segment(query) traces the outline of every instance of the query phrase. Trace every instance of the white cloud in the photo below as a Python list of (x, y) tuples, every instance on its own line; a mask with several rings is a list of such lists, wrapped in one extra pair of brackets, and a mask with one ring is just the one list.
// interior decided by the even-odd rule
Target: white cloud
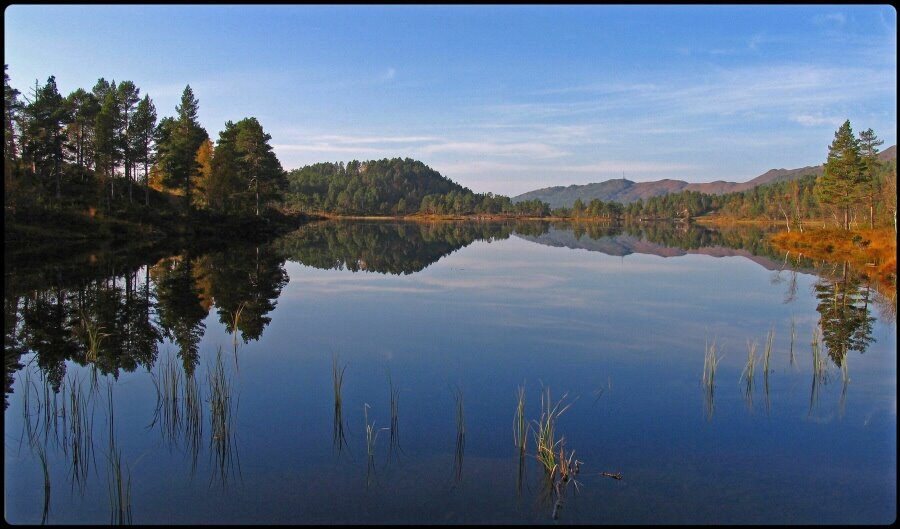
[(830, 13), (828, 14), (815, 16), (813, 20), (815, 24), (819, 25), (834, 24), (838, 25), (842, 25), (846, 23), (847, 17), (842, 13)]
[(813, 126), (830, 125), (837, 129), (844, 120), (844, 119), (838, 117), (824, 116), (820, 114), (816, 115), (806, 114), (791, 116), (791, 120), (805, 126)]
[(386, 81), (394, 79), (396, 75), (396, 69), (391, 67), (391, 68), (386, 69), (388, 70), (382, 74), (379, 79), (382, 81)]

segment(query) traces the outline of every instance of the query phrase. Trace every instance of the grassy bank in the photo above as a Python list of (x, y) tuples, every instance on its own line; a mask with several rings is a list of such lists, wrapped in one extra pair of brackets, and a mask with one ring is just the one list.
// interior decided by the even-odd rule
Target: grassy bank
[(896, 291), (896, 234), (892, 228), (846, 230), (831, 228), (806, 228), (802, 233), (796, 230), (779, 232), (771, 237), (772, 243), (781, 250), (797, 252), (814, 259), (832, 262), (847, 262), (855, 269), (892, 290)]

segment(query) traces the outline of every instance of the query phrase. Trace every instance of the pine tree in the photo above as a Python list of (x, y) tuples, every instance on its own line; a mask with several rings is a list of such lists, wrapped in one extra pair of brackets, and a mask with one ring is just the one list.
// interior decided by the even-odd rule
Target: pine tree
[(817, 178), (815, 190), (820, 202), (833, 208), (843, 216), (842, 227), (848, 230), (850, 226), (850, 210), (860, 201), (861, 193), (861, 186), (864, 176), (864, 166), (860, 151), (860, 145), (853, 132), (848, 119), (835, 133), (835, 137), (830, 147), (823, 175)]
[(155, 107), (149, 96), (145, 95), (143, 99), (138, 103), (129, 125), (130, 132), (129, 137), (135, 163), (143, 163), (144, 173), (145, 205), (149, 206), (149, 175), (148, 168), (153, 159), (153, 155), (151, 146), (154, 142), (157, 116)]

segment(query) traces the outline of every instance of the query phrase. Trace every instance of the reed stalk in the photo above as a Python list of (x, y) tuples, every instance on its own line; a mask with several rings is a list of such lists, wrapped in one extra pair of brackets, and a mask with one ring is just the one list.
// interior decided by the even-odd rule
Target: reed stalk
[(521, 455), (526, 451), (527, 439), (527, 432), (528, 424), (525, 415), (525, 385), (518, 387), (516, 410), (513, 425), (514, 443)]
[(560, 463), (557, 458), (557, 451), (560, 445), (564, 442), (563, 438), (556, 439), (556, 421), (573, 403), (561, 406), (568, 394), (564, 394), (554, 406), (549, 388), (545, 388), (542, 393), (541, 402), (542, 413), (539, 421), (534, 421), (535, 427), (533, 428), (537, 450), (536, 458), (544, 467), (547, 473), (551, 478), (558, 469)]
[(391, 449), (399, 449), (399, 390), (394, 388), (390, 375), (388, 375), (390, 398), (390, 445)]
[(342, 387), (344, 374), (347, 367), (346, 363), (342, 368), (338, 369), (338, 358), (336, 354), (333, 358), (332, 376), (333, 375), (334, 409), (333, 428), (333, 444), (339, 451), (347, 443), (345, 435), (344, 421), (342, 410)]
[(465, 424), (464, 403), (462, 390), (457, 386), (454, 394), (456, 414), (456, 439), (454, 463), (454, 475), (457, 482), (461, 479), (465, 445)]
[(704, 389), (704, 402), (707, 419), (711, 419), (714, 412), (714, 399), (715, 377), (716, 370), (721, 358), (717, 356), (717, 347), (715, 338), (712, 343), (706, 342), (705, 347), (704, 364), (702, 382)]
[(211, 440), (211, 456), (213, 457), (215, 472), (212, 476), (218, 475), (224, 486), (235, 469), (237, 463), (239, 471), (239, 461), (235, 452), (235, 443), (233, 422), (236, 405), (232, 396), (233, 386), (224, 369), (222, 350), (220, 346), (217, 351), (215, 363), (208, 374)]

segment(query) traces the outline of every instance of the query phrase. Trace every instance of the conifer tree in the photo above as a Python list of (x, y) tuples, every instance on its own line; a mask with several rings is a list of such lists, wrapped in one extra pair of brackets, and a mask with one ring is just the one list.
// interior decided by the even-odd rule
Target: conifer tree
[(815, 190), (820, 202), (833, 208), (842, 216), (841, 225), (843, 229), (850, 229), (850, 213), (853, 206), (859, 203), (861, 192), (860, 186), (864, 177), (864, 167), (860, 151), (859, 143), (853, 133), (849, 119), (835, 133), (835, 137), (830, 147), (823, 175), (817, 178)]

